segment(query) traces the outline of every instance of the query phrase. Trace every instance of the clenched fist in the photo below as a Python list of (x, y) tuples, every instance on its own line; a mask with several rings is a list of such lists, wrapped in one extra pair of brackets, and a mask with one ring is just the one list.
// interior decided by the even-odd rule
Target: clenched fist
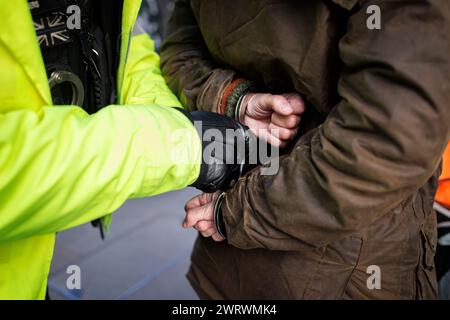
[(183, 228), (190, 228), (192, 227), (199, 231), (204, 237), (212, 237), (213, 240), (218, 241), (222, 241), (226, 239), (222, 236), (221, 236), (216, 227), (214, 216), (214, 208), (216, 201), (219, 196), (219, 192), (214, 193), (204, 193), (194, 197), (186, 203), (185, 207), (186, 215), (185, 219), (183, 223)]
[(248, 93), (243, 100), (239, 118), (240, 121), (251, 129), (255, 135), (276, 147), (284, 147), (296, 135), (301, 118), (301, 114), (305, 111), (304, 101), (300, 95), (296, 93), (289, 93), (281, 95), (274, 95), (266, 93)]

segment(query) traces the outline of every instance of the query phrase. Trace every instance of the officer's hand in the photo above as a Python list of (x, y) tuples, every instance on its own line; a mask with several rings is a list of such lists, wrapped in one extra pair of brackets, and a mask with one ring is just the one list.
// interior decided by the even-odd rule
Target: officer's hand
[(198, 189), (205, 192), (214, 192), (218, 190), (225, 190), (231, 187), (250, 165), (250, 154), (257, 152), (257, 139), (250, 131), (248, 127), (242, 125), (234, 119), (216, 113), (200, 111), (191, 112), (191, 113), (182, 112), (191, 119), (197, 130), (202, 143), (202, 161), (198, 178), (192, 185)]
[(219, 193), (217, 192), (215, 193), (204, 193), (197, 196), (188, 201), (185, 206), (186, 215), (185, 219), (183, 223), (183, 228), (189, 228), (193, 227), (201, 233), (203, 237), (212, 237), (213, 240), (218, 241), (222, 241), (226, 239), (220, 235), (217, 230), (214, 221), (214, 206), (215, 202), (218, 197)]
[(298, 93), (290, 93), (281, 95), (277, 95), (256, 93), (248, 93), (245, 97), (243, 101), (239, 118), (242, 122), (251, 129), (254, 134), (276, 147), (284, 147), (296, 135), (301, 118), (301, 114), (305, 111), (304, 101)]

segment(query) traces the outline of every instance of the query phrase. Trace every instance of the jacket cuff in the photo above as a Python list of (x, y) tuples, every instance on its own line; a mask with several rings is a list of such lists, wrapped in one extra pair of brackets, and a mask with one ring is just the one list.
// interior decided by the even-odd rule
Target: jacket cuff
[(222, 95), (224, 91), (229, 85), (235, 77), (234, 71), (230, 70), (219, 69), (215, 69), (209, 77), (205, 84), (201, 86), (201, 90), (196, 100), (192, 102), (194, 104), (190, 108), (190, 110), (200, 110), (205, 111), (214, 112), (218, 113), (219, 106)]
[[(256, 248), (249, 235), (252, 231), (249, 229), (254, 222), (246, 219), (256, 216), (254, 210), (259, 208), (254, 208), (254, 204), (251, 198), (251, 194), (259, 192), (259, 184), (257, 171), (240, 179), (231, 190), (227, 191), (221, 205), (221, 213), (223, 224), (227, 237), (228, 243), (234, 246), (245, 249), (248, 248)], [(248, 190), (253, 190), (250, 194)]]

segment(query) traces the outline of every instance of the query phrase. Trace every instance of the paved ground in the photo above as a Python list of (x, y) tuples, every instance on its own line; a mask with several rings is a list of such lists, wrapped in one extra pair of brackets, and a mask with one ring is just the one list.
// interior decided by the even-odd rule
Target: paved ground
[[(106, 241), (101, 241), (98, 230), (88, 224), (63, 232), (58, 235), (54, 258), (49, 279), (49, 292), (52, 299), (198, 299), (185, 277), (189, 264), (189, 258), (196, 232), (192, 230), (186, 231), (180, 227), (184, 213), (183, 209), (184, 203), (198, 192), (190, 188), (177, 192), (169, 193), (151, 198), (128, 201), (114, 216), (110, 235)], [(81, 270), (81, 290), (70, 291), (66, 289), (67, 271), (68, 265), (78, 265)]]

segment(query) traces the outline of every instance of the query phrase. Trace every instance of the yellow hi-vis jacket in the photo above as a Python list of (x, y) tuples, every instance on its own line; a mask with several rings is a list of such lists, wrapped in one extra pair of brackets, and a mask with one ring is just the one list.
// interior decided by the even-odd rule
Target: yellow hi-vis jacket
[(159, 69), (159, 59), (153, 48), (152, 40), (146, 35), (132, 36), (132, 31), (140, 6), (140, 0), (124, 0), (119, 72), (118, 83), (119, 100), (117, 105), (108, 106), (91, 116), (77, 106), (53, 106), (45, 68), (35, 32), (30, 11), (26, 0), (0, 0), (0, 299), (41, 299), (45, 297), (47, 278), (51, 262), (56, 232), (85, 223), (112, 213), (129, 198), (145, 197), (187, 186), (195, 180), (199, 173), (201, 154), (200, 140), (194, 127), (180, 112), (169, 107), (179, 107), (180, 103), (165, 84)]

